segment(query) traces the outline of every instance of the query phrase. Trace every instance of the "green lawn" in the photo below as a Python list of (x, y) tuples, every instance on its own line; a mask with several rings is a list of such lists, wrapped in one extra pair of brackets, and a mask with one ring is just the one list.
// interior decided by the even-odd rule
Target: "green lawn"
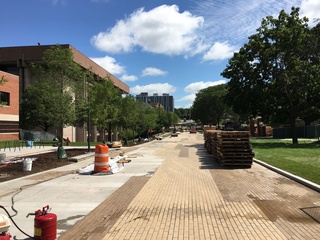
[(251, 143), (255, 154), (255, 158), (276, 167), (296, 175), (320, 185), (320, 143), (314, 139), (314, 141), (308, 140), (299, 140), (299, 145), (293, 145), (291, 140), (263, 139), (251, 139)]

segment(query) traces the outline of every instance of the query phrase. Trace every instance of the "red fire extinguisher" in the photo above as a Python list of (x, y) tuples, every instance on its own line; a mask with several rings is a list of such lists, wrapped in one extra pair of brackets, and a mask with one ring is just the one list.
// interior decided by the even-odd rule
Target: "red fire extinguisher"
[(51, 209), (49, 209), (49, 205), (46, 205), (41, 211), (40, 209), (35, 212), (34, 229), (34, 239), (39, 240), (56, 240), (57, 232), (57, 218), (56, 214), (50, 213), (47, 212)]

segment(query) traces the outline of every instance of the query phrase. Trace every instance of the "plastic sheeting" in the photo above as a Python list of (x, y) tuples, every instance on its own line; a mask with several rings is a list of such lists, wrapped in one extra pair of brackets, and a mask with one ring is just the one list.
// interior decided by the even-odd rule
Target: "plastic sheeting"
[[(108, 163), (110, 167), (110, 172), (113, 174), (120, 172), (123, 170), (124, 166), (122, 163), (118, 163), (118, 161), (123, 160), (125, 160), (127, 157), (127, 155), (123, 155), (125, 156), (118, 156), (115, 158), (111, 158)], [(81, 168), (78, 169), (78, 173), (84, 175), (89, 175), (94, 174), (94, 163), (91, 163), (85, 167)]]

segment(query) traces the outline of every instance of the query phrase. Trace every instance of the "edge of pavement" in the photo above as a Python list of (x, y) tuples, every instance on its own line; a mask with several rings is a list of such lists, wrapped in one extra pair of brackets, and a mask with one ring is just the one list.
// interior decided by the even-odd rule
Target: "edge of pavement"
[(253, 161), (267, 168), (284, 176), (299, 183), (303, 185), (320, 193), (320, 185), (317, 184), (305, 179), (293, 174), (278, 168), (261, 161), (257, 159), (253, 158)]

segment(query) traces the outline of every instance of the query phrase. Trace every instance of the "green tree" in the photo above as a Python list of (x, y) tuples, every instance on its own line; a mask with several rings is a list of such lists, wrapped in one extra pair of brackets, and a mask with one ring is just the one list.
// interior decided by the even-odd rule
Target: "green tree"
[(301, 92), (306, 107), (302, 107), (300, 112), (299, 117), (305, 121), (306, 125), (310, 125), (310, 123), (314, 121), (319, 119), (320, 113), (320, 96), (319, 92), (320, 88), (320, 78), (319, 74), (320, 70), (320, 23), (319, 23), (308, 31), (309, 35), (304, 39), (304, 48), (302, 51), (304, 54), (300, 56), (304, 59), (303, 63), (301, 67), (301, 73), (300, 77), (306, 85), (301, 88), (305, 91)]
[[(33, 129), (37, 127), (41, 128), (43, 131), (47, 132), (52, 129), (56, 127), (55, 116), (56, 102), (52, 100), (59, 96), (59, 92), (52, 83), (38, 81), (34, 84), (29, 86), (24, 92), (20, 106), (21, 110), (20, 123), (20, 127), (23, 129), (29, 130)], [(70, 99), (64, 103), (70, 107), (72, 99), (68, 98)]]
[[(230, 59), (226, 69), (222, 72), (222, 76), (230, 79), (228, 86), (227, 101), (237, 113), (251, 115), (271, 115), (273, 122), (289, 123), (291, 125), (292, 137), (292, 141), (294, 144), (298, 143), (296, 132), (296, 120), (298, 117), (306, 119), (312, 108), (317, 108), (314, 112), (318, 112), (319, 108), (319, 103), (311, 107), (310, 102), (316, 103), (319, 99), (319, 78), (317, 72), (319, 69), (319, 52), (313, 53), (308, 45), (314, 36), (308, 27), (308, 19), (299, 17), (299, 8), (293, 8), (289, 15), (283, 9), (277, 18), (269, 16), (262, 20), (261, 27), (257, 28), (257, 33), (249, 37), (249, 41)], [(316, 119), (320, 117), (316, 114), (312, 118)], [(308, 121), (312, 120), (310, 115)], [(314, 34), (318, 34), (317, 30)]]
[(139, 138), (141, 138), (141, 135), (144, 134), (149, 135), (149, 130), (156, 128), (157, 114), (155, 109), (150, 107), (151, 106), (147, 104), (140, 101), (137, 101), (138, 107), (138, 126), (137, 130), (139, 135)]
[(178, 117), (178, 118), (182, 119), (183, 118), (181, 112), (179, 108), (175, 108), (174, 111)]
[(157, 125), (156, 129), (158, 132), (162, 132), (164, 128), (165, 129), (168, 129), (171, 125), (170, 121), (170, 117), (166, 111), (160, 106), (156, 106), (155, 109), (157, 113)]
[(120, 91), (114, 87), (112, 80), (108, 79), (101, 79), (101, 80), (92, 84), (90, 88), (90, 108), (91, 114), (90, 114), (92, 122), (100, 129), (102, 130), (103, 140), (105, 140), (105, 130), (107, 130), (109, 134), (108, 135), (108, 141), (111, 142), (112, 126), (116, 126), (119, 120), (119, 116), (121, 97)]
[(163, 109), (161, 109), (161, 112), (159, 116), (160, 117), (159, 121), (161, 124), (162, 128), (164, 128), (167, 132), (172, 125), (171, 118), (171, 114), (167, 112)]
[(192, 106), (191, 111), (192, 118), (197, 121), (199, 121), (204, 124), (210, 124), (219, 125), (220, 121), (225, 115), (225, 114), (229, 113), (229, 109), (224, 102), (224, 97), (226, 93), (226, 84), (220, 84), (222, 85), (213, 86), (200, 90), (197, 94)]
[[(58, 135), (62, 145), (63, 137), (63, 127), (73, 125), (75, 121), (75, 99), (82, 94), (78, 92), (83, 91), (84, 83), (84, 72), (79, 65), (73, 61), (73, 54), (71, 49), (62, 48), (58, 44), (44, 52), (42, 62), (38, 64), (33, 64), (32, 71), (35, 77), (35, 84), (30, 86), (31, 90), (26, 92), (24, 99), (24, 103), (22, 106), (23, 119), (28, 120), (29, 127), (36, 127), (36, 120), (34, 124), (29, 120), (41, 117), (44, 119), (37, 119), (37, 121), (50, 123), (48, 127), (54, 126), (53, 127), (58, 129)], [(35, 102), (31, 99), (29, 99), (34, 97), (38, 98), (40, 97), (39, 102)], [(48, 103), (50, 100), (50, 107), (46, 108), (42, 107)], [(43, 110), (47, 114), (41, 114), (38, 112)], [(34, 108), (39, 110), (39, 111), (30, 111)], [(31, 113), (38, 113), (32, 116)], [(50, 121), (45, 115), (50, 117)], [(42, 94), (39, 96), (35, 96), (37, 94)], [(38, 106), (41, 104), (45, 104), (42, 106)], [(34, 89), (38, 87), (40, 89)]]
[(180, 119), (190, 119), (191, 115), (190, 117), (190, 108), (175, 108), (174, 111)]
[(177, 125), (180, 121), (180, 118), (178, 116), (175, 112), (170, 112), (169, 115), (171, 126), (172, 124), (174, 128), (174, 132), (176, 132), (176, 123)]
[(128, 94), (123, 98), (122, 99), (120, 103), (120, 118), (119, 118), (121, 126), (122, 126), (123, 130), (121, 135), (125, 138), (125, 146), (128, 142), (129, 138), (134, 138), (134, 135), (135, 137), (138, 126), (138, 120), (139, 112), (138, 108), (139, 104), (135, 100), (135, 99), (132, 95)]

